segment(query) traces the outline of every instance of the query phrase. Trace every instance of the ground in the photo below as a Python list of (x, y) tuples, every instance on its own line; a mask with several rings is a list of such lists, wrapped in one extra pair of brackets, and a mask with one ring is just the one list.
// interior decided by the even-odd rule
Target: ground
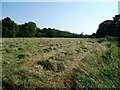
[(99, 88), (104, 87), (119, 87), (120, 85), (119, 81), (120, 67), (119, 65), (120, 63), (119, 59), (120, 51), (119, 47), (117, 45), (117, 41), (114, 40), (114, 38), (103, 38), (99, 39), (83, 38), (3, 38), (2, 40), (3, 45), (2, 52), (2, 78), (3, 88), (7, 89), (8, 87), (15, 88), (74, 88), (91, 87), (95, 87)]

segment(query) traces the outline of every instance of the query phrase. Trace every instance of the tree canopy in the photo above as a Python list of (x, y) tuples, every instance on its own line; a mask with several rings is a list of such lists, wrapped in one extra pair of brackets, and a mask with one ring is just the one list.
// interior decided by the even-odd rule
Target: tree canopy
[[(2, 22), (2, 37), (51, 37), (49, 38), (56, 37), (65, 37), (74, 38), (83, 37), (87, 37), (82, 34), (84, 33), (79, 34), (71, 33), (67, 31), (64, 31), (52, 28), (45, 28), (41, 29), (37, 27), (36, 23), (35, 23), (31, 21), (26, 23), (26, 21), (24, 24), (18, 25), (8, 17), (7, 17), (3, 19)], [(89, 37), (89, 35), (86, 36)]]
[(113, 17), (113, 20), (107, 20), (103, 22), (100, 24), (95, 36), (98, 37), (112, 36), (113, 37), (120, 37), (120, 15), (115, 15), (115, 17)]
[(115, 17), (113, 17), (113, 20), (106, 20), (101, 23), (100, 24), (97, 31), (91, 35), (84, 35), (83, 33), (79, 34), (72, 33), (68, 31), (64, 31), (53, 28), (45, 28), (41, 29), (37, 27), (36, 23), (31, 21), (30, 22), (26, 22), (23, 24), (19, 25), (12, 20), (8, 17), (5, 18), (0, 21), (0, 25), (2, 22), (2, 27), (1, 26), (0, 28), (2, 28), (2, 31), (1, 30), (0, 32), (2, 32), (2, 38), (3, 37), (50, 37), (50, 38), (54, 37), (58, 37), (73, 38), (86, 38), (97, 37), (97, 38), (101, 37), (110, 36), (115, 37), (119, 37), (120, 40), (120, 15), (115, 15)]
[(8, 17), (2, 20), (2, 36), (5, 37), (16, 37), (17, 33), (19, 32), (19, 28), (17, 24), (15, 23), (13, 22), (15, 21), (13, 21)]

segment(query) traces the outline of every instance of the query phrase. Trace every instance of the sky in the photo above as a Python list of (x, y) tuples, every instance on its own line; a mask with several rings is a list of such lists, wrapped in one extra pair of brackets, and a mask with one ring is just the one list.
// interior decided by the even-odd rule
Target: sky
[(117, 13), (118, 15), (118, 3), (116, 2), (2, 2), (2, 18), (9, 17), (13, 20), (18, 24), (22, 24), (26, 22), (32, 21), (36, 23), (39, 28), (55, 28), (60, 30), (67, 31), (74, 33), (78, 33), (79, 34), (83, 32), (83, 34), (89, 34), (89, 35), (96, 32), (98, 28), (99, 24), (106, 20), (112, 20), (112, 16), (113, 18)]

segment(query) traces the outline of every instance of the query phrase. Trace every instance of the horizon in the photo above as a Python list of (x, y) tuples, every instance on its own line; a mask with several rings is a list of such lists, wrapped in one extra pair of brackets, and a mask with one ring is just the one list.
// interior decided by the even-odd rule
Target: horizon
[(6, 17), (8, 17), (10, 18), (18, 24), (23, 24), (23, 23), (31, 21), (36, 23), (37, 27), (41, 29), (44, 28), (53, 28), (58, 29), (64, 31), (68, 31), (72, 33), (82, 34), (80, 33), (91, 35), (92, 33), (96, 33), (96, 32), (98, 28), (99, 24), (106, 20), (112, 20), (112, 16), (113, 18), (117, 13), (118, 15), (118, 3), (116, 2), (2, 2), (2, 19)]

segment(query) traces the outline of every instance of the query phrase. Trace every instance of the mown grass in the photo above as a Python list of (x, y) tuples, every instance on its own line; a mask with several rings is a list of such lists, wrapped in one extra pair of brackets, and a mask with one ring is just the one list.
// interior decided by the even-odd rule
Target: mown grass
[[(77, 39), (73, 38), (69, 39), (61, 38), (54, 39), (46, 38), (3, 38), (2, 59), (2, 81), (3, 87), (4, 89), (13, 88), (56, 88), (53, 86), (55, 80), (59, 80), (60, 80), (62, 75), (66, 69), (66, 67), (69, 72), (69, 66), (73, 66), (68, 64), (74, 64), (70, 62), (72, 62), (76, 61), (78, 65), (79, 66), (74, 66), (73, 70), (72, 75), (68, 75), (71, 82), (71, 83), (70, 87), (73, 88), (77, 89), (85, 87), (107, 88), (114, 87), (119, 87), (120, 85), (119, 81), (120, 79), (120, 60), (119, 62), (120, 56), (120, 47), (117, 46), (117, 42), (114, 38), (106, 37), (108, 38), (94, 39)], [(58, 81), (55, 83), (58, 83), (56, 87), (62, 88), (66, 88), (68, 86), (64, 85), (68, 82), (62, 80), (60, 84), (59, 81)]]
[[(59, 76), (57, 72), (64, 70), (65, 66), (66, 59), (70, 59), (74, 57), (65, 57), (63, 53), (63, 52), (69, 48), (69, 44), (70, 40), (74, 46), (74, 42), (78, 41), (78, 39), (56, 39), (47, 39), (29, 38), (4, 38), (3, 40), (2, 57), (3, 61), (2, 59), (3, 74), (2, 76), (3, 88), (37, 88), (41, 88), (46, 86), (47, 88), (49, 85), (49, 80), (51, 80), (57, 75)], [(43, 62), (41, 61), (45, 62), (42, 64), (37, 63), (39, 62)], [(55, 57), (54, 55), (55, 53)]]

